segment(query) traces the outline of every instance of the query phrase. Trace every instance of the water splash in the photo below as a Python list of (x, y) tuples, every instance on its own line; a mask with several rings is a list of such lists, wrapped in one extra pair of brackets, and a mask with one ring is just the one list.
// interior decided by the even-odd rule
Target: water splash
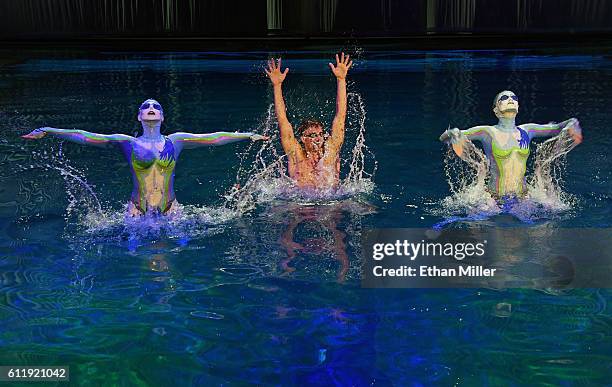
[(271, 138), (259, 148), (254, 156), (254, 160), (249, 167), (245, 167), (245, 160), (249, 160), (254, 144), (241, 156), (240, 166), (236, 175), (237, 184), (225, 195), (225, 206), (241, 213), (254, 209), (258, 205), (272, 202), (276, 200), (286, 200), (312, 204), (333, 201), (370, 194), (374, 188), (373, 177), (376, 170), (377, 164), (373, 154), (365, 143), (365, 131), (366, 111), (364, 101), (358, 93), (348, 93), (348, 109), (345, 142), (341, 156), (341, 170), (348, 171), (345, 177), (341, 179), (339, 187), (330, 190), (304, 189), (297, 188), (291, 178), (287, 175), (286, 156), (277, 149), (280, 142), (273, 105), (269, 106), (267, 113), (261, 123), (259, 132)]
[(574, 196), (562, 190), (563, 181), (566, 165), (566, 156), (577, 145), (571, 136), (567, 131), (562, 131), (559, 135), (545, 141), (537, 146), (535, 154), (534, 170), (534, 174), (527, 179), (527, 184), (529, 196), (534, 200), (550, 207), (565, 210), (572, 208), (577, 204)]
[(442, 200), (440, 208), (434, 209), (433, 214), (446, 217), (460, 215), (469, 218), (476, 218), (492, 216), (501, 212), (501, 210), (487, 188), (489, 161), (483, 151), (478, 148), (470, 141), (465, 141), (461, 158), (457, 158), (450, 147), (447, 151), (444, 160), (445, 165), (444, 170), (450, 187), (451, 195)]
[(103, 212), (103, 208), (102, 204), (94, 190), (94, 186), (87, 182), (84, 170), (74, 167), (65, 156), (63, 152), (63, 142), (57, 147), (51, 146), (43, 150), (35, 150), (31, 152), (30, 165), (18, 165), (19, 170), (23, 172), (34, 170), (42, 169), (46, 171), (55, 171), (61, 176), (64, 182), (64, 190), (68, 198), (68, 205), (65, 211), (64, 217), (66, 222), (75, 221), (78, 223), (82, 221), (85, 216), (98, 216)]
[(532, 174), (526, 176), (527, 194), (523, 199), (506, 203), (498, 203), (487, 188), (489, 162), (484, 153), (470, 141), (466, 141), (463, 154), (460, 161), (450, 148), (445, 157), (445, 171), (452, 195), (443, 199), (439, 208), (431, 211), (436, 215), (448, 218), (437, 225), (441, 226), (458, 221), (467, 221), (482, 220), (501, 213), (509, 213), (524, 222), (530, 223), (534, 221), (559, 218), (577, 206), (577, 199), (572, 195), (563, 191), (563, 177), (566, 165), (566, 154), (576, 146), (571, 136), (566, 131), (536, 146)]
[(66, 235), (68, 239), (77, 239), (84, 238), (91, 242), (105, 242), (126, 243), (129, 250), (135, 251), (138, 247), (159, 240), (171, 240), (176, 242), (177, 246), (184, 247), (190, 240), (204, 236), (212, 236), (221, 233), (225, 230), (225, 226), (237, 217), (235, 212), (223, 207), (184, 205), (178, 204), (176, 212), (171, 215), (167, 215), (155, 213), (148, 213), (142, 216), (134, 217), (128, 216), (127, 204), (121, 210), (108, 209), (97, 214), (87, 213), (82, 219), (78, 226), (80, 232), (74, 235)]

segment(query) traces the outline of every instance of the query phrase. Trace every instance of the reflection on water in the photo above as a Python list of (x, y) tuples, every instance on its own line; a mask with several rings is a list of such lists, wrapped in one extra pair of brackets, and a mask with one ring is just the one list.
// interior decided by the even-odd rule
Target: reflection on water
[[(612, 181), (606, 103), (612, 96), (611, 63), (606, 55), (543, 55), (518, 51), (510, 53), (496, 52), (364, 53), (351, 78), (352, 105), (343, 171), (348, 194), (310, 200), (282, 194), (284, 162), (278, 141), (267, 142), (264, 154), (249, 144), (185, 152), (176, 170), (176, 193), (184, 208), (179, 220), (152, 217), (126, 224), (123, 207), (132, 186), (120, 153), (58, 142), (22, 142), (17, 136), (42, 125), (79, 128), (104, 133), (132, 133), (138, 128), (133, 107), (145, 98), (156, 97), (165, 105), (167, 131), (258, 130), (276, 135), (275, 123), (269, 119), (270, 88), (260, 69), (268, 54), (144, 54), (52, 55), (4, 66), (0, 76), (0, 150), (0, 323), (0, 364), (69, 364), (76, 383), (141, 385), (206, 384), (478, 385), (605, 384), (610, 378), (610, 291), (601, 288), (557, 292), (485, 289), (369, 290), (360, 288), (361, 232), (368, 227), (430, 227), (449, 215), (434, 212), (449, 193), (438, 135), (450, 123), (463, 128), (491, 116), (489, 95), (510, 88), (527, 101), (518, 118), (522, 122), (547, 122), (558, 117), (579, 117), (585, 132), (584, 144), (568, 155), (562, 191), (577, 197), (568, 216), (547, 216), (540, 228), (610, 226)], [(334, 90), (327, 75), (328, 53), (308, 53), (306, 58), (288, 54), (284, 61), (293, 73), (286, 97), (292, 117), (320, 116), (328, 123), (333, 113)], [(492, 217), (477, 224), (486, 226), (507, 225), (504, 217)], [(366, 142), (377, 161), (376, 175), (374, 161), (364, 147)], [(514, 218), (510, 225), (528, 227)], [(549, 262), (553, 269), (563, 262)]]
[[(315, 207), (304, 207), (293, 211), (293, 216), (286, 228), (281, 237), (280, 242), (287, 252), (287, 259), (281, 261), (281, 266), (284, 273), (288, 274), (296, 270), (295, 267), (290, 266), (291, 262), (297, 257), (298, 253), (320, 257), (331, 253), (338, 262), (339, 267), (337, 271), (337, 276), (339, 283), (344, 281), (349, 268), (349, 261), (344, 240), (345, 234), (337, 228), (337, 224), (340, 220), (341, 215), (337, 210), (327, 211), (330, 213), (322, 213)], [(304, 233), (304, 237), (299, 235)]]
[[(350, 266), (350, 261), (347, 249), (347, 234), (341, 230), (340, 225), (346, 212), (353, 210), (353, 216), (364, 216), (373, 210), (370, 205), (348, 202), (340, 202), (325, 206), (315, 206), (311, 205), (303, 206), (291, 204), (284, 208), (282, 215), (284, 219), (285, 229), (282, 233), (279, 242), (286, 252), (286, 258), (281, 260), (280, 265), (284, 274), (293, 273), (296, 269), (295, 265), (298, 258), (304, 258), (310, 261), (328, 258), (330, 256), (337, 261), (337, 282), (344, 282)], [(355, 224), (351, 224), (351, 231), (357, 245), (359, 237), (359, 230)], [(358, 259), (360, 253), (356, 252), (351, 255)], [(311, 268), (316, 265), (305, 263), (307, 267)], [(353, 262), (353, 267), (358, 267), (359, 263)], [(281, 213), (278, 209), (274, 211)], [(361, 212), (357, 212), (358, 207)]]

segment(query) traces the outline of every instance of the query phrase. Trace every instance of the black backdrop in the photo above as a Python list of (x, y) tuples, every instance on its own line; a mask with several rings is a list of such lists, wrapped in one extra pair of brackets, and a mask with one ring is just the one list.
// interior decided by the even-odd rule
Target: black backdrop
[(22, 38), (147, 36), (207, 37), (322, 36), (395, 36), (469, 32), (475, 34), (500, 33), (523, 33), (612, 32), (612, 1), (601, 0), (350, 0), (71, 0), (0, 0), (0, 37), (5, 39)]

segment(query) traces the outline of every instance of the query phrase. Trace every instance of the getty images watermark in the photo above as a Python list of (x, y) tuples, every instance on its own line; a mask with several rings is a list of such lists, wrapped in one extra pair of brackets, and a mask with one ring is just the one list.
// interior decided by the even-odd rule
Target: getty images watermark
[[(390, 229), (368, 230), (363, 234), (362, 286), (370, 288), (400, 287), (423, 288), (457, 287), (538, 288), (612, 287), (611, 255), (604, 243), (612, 243), (612, 232), (608, 229), (489, 228), (485, 229), (453, 229), (438, 231), (427, 229)], [(602, 249), (587, 249), (583, 246), (596, 246), (602, 244)]]
[[(427, 242), (423, 240), (414, 243), (404, 238), (403, 240), (397, 240), (393, 243), (374, 243), (372, 257), (376, 261), (382, 260), (386, 257), (404, 257), (412, 262), (420, 257), (448, 257), (460, 261), (470, 257), (482, 257), (485, 253), (486, 240), (478, 243), (455, 243)], [(491, 276), (495, 274), (496, 268), (489, 269), (479, 265), (460, 265), (455, 268), (446, 268), (435, 265), (420, 265), (416, 266), (402, 265), (396, 268), (386, 268), (381, 265), (375, 265), (372, 271), (374, 276), (382, 277), (386, 276), (431, 277), (481, 276)]]

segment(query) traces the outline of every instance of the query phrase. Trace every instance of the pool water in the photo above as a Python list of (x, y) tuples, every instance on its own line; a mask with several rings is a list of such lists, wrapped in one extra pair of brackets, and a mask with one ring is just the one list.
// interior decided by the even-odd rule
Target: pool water
[[(120, 152), (77, 145), (48, 138), (28, 142), (18, 137), (40, 126), (84, 129), (98, 133), (137, 133), (136, 109), (145, 98), (157, 98), (165, 108), (164, 132), (275, 131), (274, 121), (268, 117), (272, 94), (262, 70), (268, 53), (197, 53), (31, 52), (19, 55), (4, 51), (0, 83), (1, 162), (0, 189), (0, 365), (69, 365), (72, 383), (86, 385), (318, 384), (323, 385), (603, 385), (612, 380), (612, 319), (610, 290), (362, 289), (360, 285), (360, 238), (363, 229), (390, 227), (428, 228), (457, 214), (441, 211), (443, 201), (450, 193), (445, 168), (446, 147), (436, 139), (448, 126), (461, 128), (497, 122), (491, 110), (492, 99), (500, 90), (511, 89), (521, 100), (517, 123), (559, 121), (576, 116), (581, 122), (585, 140), (564, 159), (561, 188), (573, 198), (570, 208), (530, 223), (505, 216), (451, 223), (450, 227), (511, 225), (515, 227), (610, 227), (612, 216), (612, 157), (608, 111), (612, 95), (612, 58), (607, 48), (587, 54), (539, 51), (356, 52), (348, 90), (353, 95), (343, 159), (349, 160), (360, 131), (365, 135), (365, 176), (351, 194), (333, 200), (256, 197), (247, 210), (239, 211), (225, 199), (237, 182), (243, 184), (260, 166), (255, 158), (263, 145), (246, 142), (184, 151), (176, 168), (175, 192), (187, 210), (186, 218), (174, 223), (158, 219), (144, 220), (142, 224), (125, 224), (121, 214), (131, 191), (130, 174)], [(334, 52), (283, 53), (283, 64), (291, 68), (284, 86), (290, 120), (296, 125), (302, 118), (319, 117), (329, 126), (335, 109), (335, 83), (327, 65)], [(282, 153), (277, 137), (263, 147), (267, 161)], [(343, 165), (342, 177), (347, 177), (349, 164)]]

